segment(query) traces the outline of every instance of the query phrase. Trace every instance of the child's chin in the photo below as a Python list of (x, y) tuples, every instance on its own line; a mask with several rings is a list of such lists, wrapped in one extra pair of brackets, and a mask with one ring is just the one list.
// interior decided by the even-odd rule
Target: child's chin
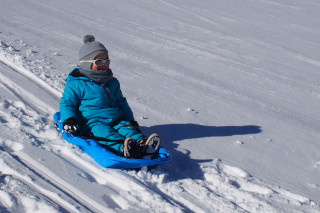
[(103, 68), (98, 68), (98, 70), (103, 71), (105, 71), (109, 69), (108, 67), (101, 67)]

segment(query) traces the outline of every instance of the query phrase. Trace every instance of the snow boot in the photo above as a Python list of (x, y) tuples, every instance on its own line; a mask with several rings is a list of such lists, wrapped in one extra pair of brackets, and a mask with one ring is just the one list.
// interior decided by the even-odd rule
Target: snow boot
[(143, 159), (150, 159), (155, 155), (157, 154), (160, 148), (161, 142), (160, 136), (158, 134), (154, 133), (153, 134), (149, 136), (144, 145), (145, 147), (145, 151)]
[(141, 145), (131, 138), (127, 138), (124, 142), (123, 149), (122, 147), (122, 152), (123, 156), (127, 158), (140, 159), (144, 155), (145, 147)]

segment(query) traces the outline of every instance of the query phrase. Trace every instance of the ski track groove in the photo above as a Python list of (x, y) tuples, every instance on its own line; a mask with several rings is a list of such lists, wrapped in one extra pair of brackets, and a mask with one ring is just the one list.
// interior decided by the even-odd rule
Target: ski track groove
[(39, 78), (33, 73), (29, 71), (25, 68), (21, 66), (16, 65), (15, 62), (11, 61), (5, 57), (1, 51), (0, 59), (0, 63), (1, 62), (5, 65), (11, 68), (15, 71), (31, 81), (32, 82), (40, 87), (48, 93), (57, 98), (60, 98), (62, 94), (53, 88), (47, 83)]
[[(113, 210), (106, 208), (100, 204), (93, 200), (82, 192), (77, 189), (62, 179), (47, 167), (46, 167), (38, 162), (34, 161), (31, 157), (26, 154), (22, 152), (10, 153), (16, 160), (39, 176), (40, 177), (45, 180), (61, 192), (65, 194), (70, 198), (71, 198), (80, 205), (84, 208), (92, 212), (114, 212)], [(70, 207), (67, 206), (60, 201), (61, 206), (70, 210)], [(49, 197), (48, 193), (44, 194)], [(52, 200), (56, 200), (55, 199), (51, 197)]]
[[(9, 175), (5, 174), (2, 176), (7, 177), (11, 177), (11, 178), (21, 182), (21, 183), (25, 184), (26, 187), (30, 188), (30, 190), (34, 191), (34, 193), (41, 195), (43, 199), (50, 203), (55, 209), (59, 209), (59, 212), (79, 212), (74, 210), (73, 208), (66, 207), (58, 201), (57, 200), (52, 198), (53, 197), (48, 196), (44, 193), (42, 193), (40, 192), (38, 187), (34, 187), (36, 186), (33, 184), (29, 184), (31, 183), (24, 180), (24, 179), (15, 175)], [(2, 212), (1, 209), (1, 205), (0, 208), (0, 212)], [(4, 211), (7, 212), (9, 212), (9, 210)], [(16, 200), (15, 202), (17, 202)]]
[[(18, 94), (18, 93), (15, 88), (14, 88), (7, 83), (10, 81), (2, 76), (0, 76), (1, 85), (2, 85), (11, 93), (16, 97), (22, 101), (33, 110), (36, 112), (39, 112), (39, 107), (35, 106), (29, 102), (31, 101), (29, 100), (28, 100), (22, 97), (22, 95)], [(12, 85), (12, 82), (9, 83)], [(41, 110), (44, 111), (44, 109)]]
[[(69, 212), (78, 212), (74, 206), (61, 198), (59, 195), (47, 189), (43, 188), (35, 183), (34, 182), (33, 178), (29, 177), (28, 175), (24, 175), (17, 172), (14, 172), (10, 173), (10, 170), (9, 172), (5, 172), (3, 175), (11, 176), (20, 181), (37, 193), (41, 194), (44, 198), (53, 203), (57, 205), (57, 207), (65, 209)], [(47, 183), (49, 183), (56, 189), (60, 192), (68, 196), (68, 198), (72, 199), (76, 202), (81, 205), (81, 203), (72, 197), (67, 195), (69, 194), (68, 193), (52, 183), (48, 182), (48, 179), (42, 176), (37, 169), (33, 167), (23, 160), (17, 155), (15, 153), (5, 152), (5, 154), (9, 155), (14, 161), (24, 168), (25, 168), (30, 171), (39, 178)], [(84, 208), (89, 209), (85, 206), (82, 207)]]
[[(48, 112), (52, 114), (56, 111), (50, 104), (45, 102), (37, 97), (33, 94), (29, 92), (28, 92), (30, 88), (25, 88), (26, 85), (20, 85), (12, 81), (7, 77), (5, 76), (5, 72), (0, 72), (0, 80), (5, 87), (18, 98), (28, 105), (29, 106), (34, 110), (39, 113), (39, 108), (43, 112)], [(52, 88), (47, 84), (39, 79), (39, 82), (35, 77), (29, 78), (27, 74), (26, 76), (25, 74), (18, 71), (14, 68), (0, 60), (0, 64), (1, 63), (9, 68), (14, 72), (16, 72), (16, 75), (20, 75), (24, 78), (29, 80), (31, 82), (36, 86), (37, 86), (48, 94), (48, 98), (49, 96), (52, 101), (52, 96), (56, 98), (53, 99), (59, 100), (55, 93), (59, 93), (57, 91)], [(18, 90), (21, 94), (17, 93)], [(51, 88), (52, 89), (47, 89), (47, 88)], [(37, 103), (37, 105), (34, 104)], [(51, 92), (54, 91), (56, 92)]]

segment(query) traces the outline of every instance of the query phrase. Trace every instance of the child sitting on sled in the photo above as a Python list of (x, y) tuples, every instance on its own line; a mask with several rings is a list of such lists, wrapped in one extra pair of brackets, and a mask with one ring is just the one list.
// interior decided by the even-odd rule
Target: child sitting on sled
[(109, 68), (110, 62), (108, 52), (104, 45), (96, 41), (93, 35), (86, 35), (84, 38), (84, 43), (80, 49), (79, 54), (80, 67), (73, 70), (67, 77), (64, 91), (60, 102), (61, 121), (63, 124), (63, 130), (68, 133), (106, 139), (97, 142), (109, 150), (119, 155), (129, 158), (143, 158), (143, 156), (152, 154), (158, 152), (160, 145), (160, 139), (157, 134), (153, 134), (147, 139), (141, 131), (138, 124), (135, 120), (131, 109), (121, 91), (119, 81), (113, 75), (113, 71)]

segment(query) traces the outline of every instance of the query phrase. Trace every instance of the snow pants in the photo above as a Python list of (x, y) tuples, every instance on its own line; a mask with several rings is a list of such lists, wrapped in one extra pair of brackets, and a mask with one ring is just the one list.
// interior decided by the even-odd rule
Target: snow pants
[[(102, 137), (111, 140), (123, 140), (123, 142), (126, 138), (130, 137), (136, 141), (138, 141), (142, 138), (144, 137), (143, 134), (133, 127), (129, 121), (123, 121), (118, 124), (114, 126), (109, 126), (103, 123), (100, 123), (95, 125), (91, 127), (90, 132), (90, 133), (85, 135), (92, 135), (96, 137)], [(123, 143), (116, 142), (98, 141), (101, 145), (105, 147), (112, 152), (119, 155), (121, 154), (122, 146), (123, 148)]]

